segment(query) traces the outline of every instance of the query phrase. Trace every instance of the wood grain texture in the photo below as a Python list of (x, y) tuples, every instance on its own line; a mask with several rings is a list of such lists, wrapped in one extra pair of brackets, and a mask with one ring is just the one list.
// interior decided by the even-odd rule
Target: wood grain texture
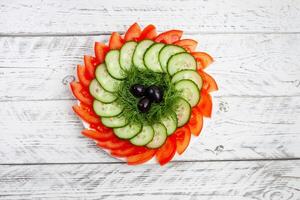
[[(184, 36), (193, 38), (199, 41), (199, 51), (206, 51), (214, 56), (216, 62), (207, 70), (215, 77), (221, 89), (214, 95), (219, 96), (287, 96), (300, 95), (300, 34), (292, 34), (278, 35), (274, 34), (224, 35), (203, 35), (190, 35)], [(107, 37), (103, 36), (97, 37), (30, 37), (26, 38), (14, 37), (0, 37), (0, 101), (17, 100), (71, 99), (73, 99), (69, 91), (69, 82), (75, 79), (76, 73), (76, 64), (83, 64), (83, 54), (93, 54), (93, 43), (98, 40), (107, 41)]]
[[(234, 0), (230, 1), (184, 0), (163, 0), (155, 2), (150, 0), (108, 0), (92, 0), (86, 1), (60, 0), (0, 0), (0, 199), (103, 199), (107, 200), (124, 199), (145, 199), (176, 200), (182, 199), (239, 200), (249, 199), (262, 200), (300, 200), (300, 29), (300, 0)], [(109, 32), (116, 31), (122, 33), (136, 20), (143, 26), (152, 23), (156, 25), (159, 32), (176, 28), (190, 34), (184, 37), (196, 39), (200, 44), (199, 50), (212, 54), (216, 61), (208, 70), (216, 79), (220, 87), (220, 91), (214, 95), (214, 105), (213, 118), (205, 121), (204, 130), (182, 156), (163, 167), (156, 165), (128, 166), (107, 155), (90, 140), (80, 135), (83, 126), (70, 107), (76, 103), (70, 93), (68, 83), (75, 79), (76, 65), (82, 63), (83, 54), (92, 54), (94, 40), (107, 41)]]
[[(190, 146), (184, 155), (174, 159), (189, 161), (205, 160), (264, 159), (300, 158), (299, 144), (300, 142), (300, 97), (274, 97), (260, 98), (220, 97), (214, 99), (214, 110), (212, 120), (207, 119), (204, 128), (200, 137), (193, 141), (194, 144)], [(83, 128), (80, 122), (71, 110), (71, 106), (76, 101), (64, 100), (59, 101), (32, 101), (10, 102), (0, 102), (0, 119), (1, 134), (0, 141), (0, 164), (9, 163), (73, 163), (96, 162), (113, 162), (118, 161), (105, 154), (102, 150), (98, 149), (94, 143), (88, 139), (81, 136), (80, 132)]]
[(165, 0), (153, 3), (151, 0), (128, 0), (124, 1), (112, 0), (108, 1), (102, 0), (80, 1), (75, 3), (71, 0), (60, 1), (52, 0), (45, 2), (41, 0), (2, 0), (0, 4), (0, 34), (15, 34), (19, 35), (30, 34), (100, 34), (115, 31), (123, 32), (130, 25), (136, 21), (144, 25), (151, 23), (157, 25), (159, 31), (177, 28), (190, 33), (207, 32), (300, 32), (300, 21), (295, 19), (300, 19), (300, 7), (299, 0), (254, 0), (247, 0), (242, 2), (238, 0), (227, 1), (223, 0), (219, 1), (209, 1), (201, 0), (197, 1), (187, 0)]
[(295, 161), (285, 161), (219, 162), (183, 163), (173, 163), (163, 167), (155, 165), (147, 165), (135, 167), (129, 167), (123, 164), (63, 165), (44, 165), (0, 166), (0, 199), (39, 199), (101, 199), (105, 200), (120, 199), (161, 199), (165, 200), (178, 199), (206, 199), (247, 200), (251, 199), (262, 200), (272, 200), (276, 199), (291, 200), (298, 200), (300, 197), (300, 160)]

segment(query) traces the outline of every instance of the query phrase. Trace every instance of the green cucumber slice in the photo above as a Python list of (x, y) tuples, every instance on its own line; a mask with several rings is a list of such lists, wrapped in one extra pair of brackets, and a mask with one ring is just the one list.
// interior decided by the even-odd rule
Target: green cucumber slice
[(102, 103), (101, 101), (95, 100), (94, 100), (93, 104), (93, 108), (96, 114), (102, 117), (110, 117), (119, 115), (123, 110), (123, 107), (120, 105), (115, 101), (111, 103)]
[(132, 60), (133, 54), (137, 45), (137, 42), (131, 41), (126, 43), (122, 46), (122, 47), (120, 51), (120, 64), (121, 68), (125, 71), (128, 71), (132, 66)]
[(108, 52), (105, 58), (105, 62), (107, 67), (108, 72), (113, 78), (118, 79), (124, 79), (126, 76), (124, 72), (121, 68), (119, 62), (120, 53), (119, 50), (112, 50)]
[(103, 124), (107, 127), (114, 128), (126, 126), (128, 123), (126, 119), (125, 119), (121, 114), (113, 117), (102, 117), (101, 120)]
[(108, 72), (105, 64), (102, 64), (98, 66), (95, 73), (97, 81), (98, 81), (103, 88), (107, 91), (112, 92), (116, 92), (121, 82), (122, 81), (112, 78)]
[(172, 56), (178, 53), (184, 52), (187, 51), (183, 48), (179, 46), (173, 45), (167, 45), (163, 47), (159, 53), (159, 61), (164, 72), (167, 72), (167, 63), (171, 56)]
[(200, 92), (197, 86), (193, 81), (189, 80), (181, 80), (175, 84), (175, 89), (180, 92), (181, 97), (188, 101), (188, 102), (190, 105), (192, 107), (197, 105), (200, 99)]
[(139, 133), (134, 137), (131, 139), (130, 140), (131, 143), (137, 146), (143, 146), (147, 144), (152, 140), (154, 135), (154, 131), (152, 127), (148, 125), (143, 125), (143, 127), (140, 133)]
[(192, 70), (184, 70), (180, 71), (174, 74), (174, 75), (171, 80), (172, 83), (175, 83), (181, 80), (186, 79), (193, 81), (197, 86), (199, 90), (203, 87), (202, 86), (203, 82), (201, 77), (196, 71)]
[(175, 111), (178, 122), (178, 127), (182, 127), (184, 125), (189, 121), (191, 114), (191, 107), (189, 103), (184, 99), (183, 98), (179, 98), (175, 103), (174, 107), (175, 107), (174, 111)]
[(133, 63), (137, 68), (141, 70), (145, 70), (146, 68), (145, 64), (144, 63), (144, 55), (146, 51), (154, 42), (151, 40), (144, 40), (140, 42), (139, 42), (136, 47), (135, 51), (133, 55)]
[(132, 138), (141, 132), (142, 128), (142, 127), (141, 123), (129, 123), (129, 124), (123, 127), (117, 128), (115, 128), (113, 129), (116, 136), (122, 139), (128, 139)]
[(167, 131), (166, 127), (162, 124), (161, 123), (157, 123), (153, 125), (154, 133), (153, 140), (152, 138), (151, 142), (146, 145), (148, 148), (152, 148), (152, 149), (161, 147), (165, 142), (167, 138)]
[(103, 89), (103, 88), (96, 79), (93, 79), (90, 84), (89, 86), (89, 90), (92, 96), (96, 99), (104, 103), (110, 103), (116, 100), (118, 98), (114, 94), (107, 91)]
[(179, 53), (172, 56), (169, 60), (167, 66), (167, 68), (169, 75), (173, 76), (175, 73), (186, 69), (196, 70), (197, 65), (196, 61), (193, 56), (188, 53), (184, 52), (183, 53)]
[(178, 123), (177, 121), (177, 117), (174, 111), (172, 114), (164, 117), (160, 120), (162, 124), (166, 127), (167, 131), (167, 134), (170, 135), (174, 133), (177, 128)]
[(144, 62), (146, 67), (151, 70), (155, 72), (163, 72), (163, 71), (160, 64), (159, 59), (159, 55), (158, 57), (160, 50), (166, 45), (162, 43), (155, 43), (149, 47), (145, 53), (144, 58)]

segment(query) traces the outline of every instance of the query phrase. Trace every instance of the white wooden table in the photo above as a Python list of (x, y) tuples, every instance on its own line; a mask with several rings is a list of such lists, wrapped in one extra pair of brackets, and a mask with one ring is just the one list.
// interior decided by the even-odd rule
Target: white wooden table
[[(87, 1), (65, 0), (0, 0), (0, 199), (163, 199), (219, 199), (223, 200), (260, 199), (275, 200), (300, 199), (300, 0), (234, 0), (230, 1), (184, 0), (162, 0), (155, 2), (151, 0), (106, 1), (94, 0)], [(83, 54), (92, 54), (94, 40), (106, 41), (111, 31), (123, 32), (131, 24), (136, 21), (143, 25), (154, 23), (160, 31), (174, 28), (183, 29), (187, 37), (194, 38), (199, 41), (199, 50), (204, 50), (213, 55), (216, 61), (208, 70), (217, 80), (220, 90), (213, 95), (214, 107), (213, 118), (206, 121), (202, 135), (187, 151), (184, 155), (163, 167), (156, 165), (128, 166), (110, 157), (96, 147), (92, 141), (81, 136), (82, 125), (70, 108), (75, 102), (69, 90), (68, 83), (74, 79), (76, 64), (82, 63)]]

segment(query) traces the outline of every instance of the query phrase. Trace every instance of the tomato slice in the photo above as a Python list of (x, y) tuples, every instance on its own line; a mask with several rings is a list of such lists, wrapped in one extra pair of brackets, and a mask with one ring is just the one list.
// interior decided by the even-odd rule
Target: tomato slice
[(147, 150), (141, 153), (127, 157), (127, 161), (128, 165), (136, 165), (144, 163), (148, 161), (155, 155), (156, 151), (157, 150), (151, 149), (147, 149)]
[(171, 30), (164, 32), (160, 34), (155, 38), (155, 42), (160, 42), (168, 44), (171, 44), (179, 40), (180, 40), (181, 37), (183, 33), (183, 31), (179, 30)]
[(119, 33), (115, 32), (113, 32), (110, 38), (109, 43), (109, 48), (112, 49), (119, 49), (123, 46), (124, 42), (122, 38)]
[(192, 134), (196, 136), (199, 136), (203, 127), (203, 117), (199, 110), (196, 109), (198, 108), (193, 108), (192, 110), (192, 114), (190, 119), (188, 123), (188, 127), (189, 127)]
[(101, 132), (94, 130), (92, 130), (86, 129), (82, 131), (82, 134), (87, 137), (98, 141), (102, 141), (102, 142), (110, 140), (110, 139), (114, 138), (114, 134), (112, 130), (107, 131), (105, 132)]
[(156, 157), (160, 165), (163, 165), (169, 162), (174, 156), (176, 152), (176, 136), (174, 135), (168, 137), (164, 145), (162, 146), (157, 150)]
[(114, 150), (111, 150), (111, 155), (117, 157), (127, 157), (139, 154), (144, 152), (147, 151), (147, 148), (143, 147), (140, 147), (132, 145), (126, 148), (122, 148)]
[(151, 25), (146, 26), (143, 30), (140, 36), (139, 41), (146, 39), (148, 39), (152, 40), (157, 36), (156, 27), (154, 25), (150, 24)]
[(84, 58), (85, 67), (87, 72), (86, 74), (92, 79), (95, 78), (95, 72), (97, 65), (98, 64), (96, 59), (94, 57), (85, 55)]
[(134, 41), (138, 41), (138, 40), (140, 36), (142, 31), (141, 30), (140, 26), (136, 23), (134, 23), (134, 24), (130, 26), (130, 27), (125, 34), (124, 39), (125, 41), (129, 41), (133, 40)]
[[(94, 129), (99, 132), (108, 132), (112, 130), (112, 129), (107, 127), (102, 124), (101, 119), (100, 122), (96, 124), (90, 124), (90, 128), (93, 129)], [(93, 109), (91, 106), (90, 109)], [(96, 115), (94, 112), (93, 110), (94, 115)]]
[(200, 69), (204, 69), (214, 61), (212, 57), (208, 54), (204, 52), (192, 52), (191, 54), (193, 55), (197, 62), (197, 68)]
[(174, 43), (176, 45), (183, 47), (185, 49), (187, 50), (185, 51), (191, 52), (195, 51), (196, 48), (198, 43), (197, 41), (190, 39), (184, 39), (180, 40)]
[(200, 101), (197, 106), (197, 108), (203, 116), (208, 117), (210, 118), (212, 113), (212, 100), (211, 95), (204, 90), (201, 91), (201, 96)]
[(111, 155), (115, 157), (124, 157), (129, 156), (133, 153), (135, 152), (135, 148), (133, 147), (129, 147), (125, 149), (121, 149), (111, 150)]
[(91, 111), (92, 110), (81, 105), (75, 105), (72, 107), (75, 113), (82, 119), (88, 123), (93, 124), (97, 124), (101, 123), (100, 118)]
[(109, 50), (109, 47), (107, 46), (103, 43), (99, 42), (95, 42), (94, 50), (95, 52), (96, 60), (97, 60), (99, 64), (104, 62), (105, 58), (105, 56)]
[(79, 65), (77, 65), (77, 75), (80, 82), (84, 87), (89, 87), (90, 82), (91, 80), (87, 78), (86, 73), (86, 71), (85, 66)]
[(128, 143), (128, 141), (122, 140), (118, 138), (116, 137), (117, 136), (113, 137), (106, 141), (100, 141), (96, 144), (99, 146), (106, 149), (110, 150), (119, 149), (125, 147)]
[(203, 86), (202, 86), (207, 92), (211, 92), (219, 90), (218, 89), (218, 87), (216, 82), (213, 77), (206, 73), (200, 69), (201, 70), (197, 70), (203, 80)]
[(176, 137), (176, 147), (177, 153), (181, 155), (186, 149), (188, 146), (190, 142), (191, 136), (191, 132), (188, 126), (184, 126), (180, 128), (179, 128), (173, 133)]
[(74, 96), (81, 102), (88, 105), (92, 105), (93, 103), (93, 98), (90, 94), (88, 90), (81, 85), (80, 83), (74, 81), (70, 83), (71, 89)]

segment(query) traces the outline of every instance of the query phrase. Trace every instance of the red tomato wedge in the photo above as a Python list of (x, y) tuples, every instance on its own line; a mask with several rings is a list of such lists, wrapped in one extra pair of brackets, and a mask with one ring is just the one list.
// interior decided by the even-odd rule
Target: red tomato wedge
[(188, 126), (184, 126), (180, 128), (179, 128), (173, 133), (176, 137), (176, 149), (178, 154), (180, 155), (185, 151), (188, 146), (190, 142), (191, 136), (191, 132)]
[(91, 79), (95, 78), (95, 72), (97, 65), (97, 61), (94, 57), (85, 55), (84, 57), (84, 61), (86, 70), (87, 73), (86, 73)]
[[(94, 129), (99, 132), (109, 132), (113, 129), (107, 127), (102, 124), (102, 122), (95, 124), (90, 124), (90, 128), (93, 129)], [(89, 109), (94, 109), (92, 107)], [(96, 115), (95, 112), (94, 114)]]
[(146, 26), (141, 33), (139, 40), (140, 41), (145, 39), (149, 39), (152, 40), (157, 36), (156, 27), (154, 25), (150, 24), (151, 25)]
[(181, 37), (183, 33), (183, 31), (179, 30), (169, 30), (171, 31), (164, 32), (160, 34), (155, 38), (155, 42), (160, 42), (168, 44), (171, 44), (179, 40), (180, 40)]
[(112, 130), (105, 132), (101, 132), (94, 130), (93, 130), (86, 129), (82, 131), (82, 134), (87, 137), (98, 141), (102, 141), (102, 142), (110, 140), (112, 138), (114, 138), (114, 134)]
[(111, 155), (118, 157), (127, 157), (139, 154), (147, 151), (148, 149), (144, 147), (139, 147), (132, 145), (126, 148), (117, 149), (115, 150), (111, 150)]
[(127, 157), (127, 161), (128, 165), (136, 165), (144, 163), (148, 161), (155, 155), (156, 151), (157, 150), (151, 149), (147, 149), (146, 151), (135, 155), (129, 156)]
[(77, 65), (77, 75), (80, 82), (84, 87), (89, 87), (90, 82), (91, 80), (87, 78), (86, 73), (86, 71), (85, 66), (79, 65)]
[(93, 103), (93, 98), (90, 94), (88, 90), (89, 89), (84, 88), (80, 83), (74, 81), (70, 84), (72, 92), (77, 99), (81, 102), (88, 105), (92, 105)]
[(188, 123), (189, 124), (187, 124), (190, 129), (191, 133), (196, 136), (199, 136), (203, 127), (203, 117), (199, 110), (198, 110), (195, 108), (192, 109), (192, 114), (190, 119)]
[(201, 91), (201, 96), (200, 101), (197, 106), (197, 108), (203, 116), (208, 117), (210, 118), (212, 113), (212, 100), (211, 95), (204, 90)]
[(99, 146), (103, 148), (111, 150), (118, 149), (125, 147), (129, 142), (125, 140), (122, 140), (118, 138), (116, 136), (107, 141), (101, 142), (103, 141), (100, 141), (96, 144)]
[(99, 42), (95, 42), (94, 50), (95, 52), (96, 59), (99, 64), (103, 63), (105, 59), (105, 56), (109, 50), (109, 47), (107, 46), (103, 43)]
[(123, 46), (124, 42), (122, 38), (119, 33), (115, 32), (113, 32), (110, 38), (109, 43), (109, 48), (112, 49), (119, 49)]
[(174, 43), (176, 45), (183, 47), (186, 51), (191, 52), (195, 51), (196, 48), (198, 43), (197, 41), (190, 39), (184, 39), (180, 40)]
[(157, 159), (161, 166), (169, 162), (174, 156), (176, 152), (176, 136), (172, 136), (174, 135), (168, 137), (164, 145), (160, 147), (157, 151), (156, 156)]
[(138, 41), (138, 40), (140, 36), (142, 31), (141, 30), (140, 26), (136, 23), (132, 24), (134, 25), (131, 25), (125, 34), (124, 39), (125, 41), (129, 41), (133, 40), (134, 41)]
[(208, 74), (201, 70), (198, 70), (198, 72), (203, 80), (203, 84), (202, 88), (206, 90), (207, 92), (211, 92), (219, 90), (218, 89), (218, 87), (216, 81)]
[(88, 109), (85, 107), (81, 105), (75, 105), (72, 107), (75, 113), (83, 120), (88, 123), (93, 124), (97, 124), (101, 123), (100, 118), (96, 115), (89, 109)]
[(197, 62), (197, 68), (200, 69), (204, 69), (214, 61), (212, 57), (208, 54), (204, 52), (192, 52), (191, 54), (193, 55)]

